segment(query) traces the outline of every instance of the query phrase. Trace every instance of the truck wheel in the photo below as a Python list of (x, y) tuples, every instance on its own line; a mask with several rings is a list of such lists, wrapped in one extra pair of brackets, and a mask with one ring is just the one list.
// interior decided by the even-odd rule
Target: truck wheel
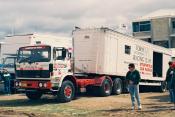
[(161, 92), (165, 92), (167, 87), (166, 82), (161, 82), (161, 86), (159, 88), (160, 93)]
[(66, 102), (69, 102), (74, 98), (75, 94), (75, 88), (72, 82), (67, 80), (68, 81), (65, 81), (63, 82), (61, 87), (57, 95), (59, 103), (60, 102), (64, 102), (62, 103)]
[(36, 91), (37, 92), (32, 92), (28, 91), (27, 90), (26, 95), (28, 98), (28, 99), (33, 100), (37, 100), (41, 98), (42, 94), (43, 93)]
[(112, 87), (109, 79), (105, 79), (103, 82), (101, 88), (100, 86), (98, 92), (99, 90), (99, 95), (102, 96), (109, 96), (110, 95), (112, 91)]
[(113, 80), (113, 83), (112, 94), (117, 95), (121, 94), (122, 92), (122, 83), (121, 79), (117, 78)]

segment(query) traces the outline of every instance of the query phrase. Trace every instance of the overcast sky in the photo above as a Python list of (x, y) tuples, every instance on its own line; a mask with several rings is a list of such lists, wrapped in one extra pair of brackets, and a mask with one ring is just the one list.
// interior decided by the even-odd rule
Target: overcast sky
[(71, 35), (71, 31), (75, 26), (82, 27), (97, 27), (106, 26), (115, 29), (122, 24), (124, 24), (130, 27), (131, 21), (143, 15), (145, 15), (153, 11), (161, 9), (167, 9), (175, 8), (174, 0), (116, 0), (0, 0), (0, 37), (14, 33), (17, 34), (21, 34), (37, 32), (40, 33), (52, 33), (64, 35)]

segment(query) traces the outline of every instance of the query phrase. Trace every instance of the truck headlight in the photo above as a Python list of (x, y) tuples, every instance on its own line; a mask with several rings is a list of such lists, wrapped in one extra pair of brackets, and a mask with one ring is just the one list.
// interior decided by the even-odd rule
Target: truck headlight
[(44, 85), (41, 83), (39, 83), (39, 87), (42, 87)]
[(20, 81), (18, 85), (21, 86), (22, 85)]
[(16, 81), (15, 86), (19, 86), (19, 83), (17, 82)]
[(45, 82), (44, 85), (45, 89), (47, 86), (47, 84)]

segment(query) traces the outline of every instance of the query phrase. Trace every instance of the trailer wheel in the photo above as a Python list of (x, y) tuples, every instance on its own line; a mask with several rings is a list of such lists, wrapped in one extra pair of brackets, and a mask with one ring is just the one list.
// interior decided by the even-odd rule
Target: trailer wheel
[(58, 99), (58, 101), (64, 103), (65, 102), (69, 102), (74, 98), (75, 94), (75, 88), (72, 82), (67, 80), (63, 82), (61, 87), (57, 95)]
[(117, 78), (113, 80), (113, 83), (112, 94), (117, 95), (121, 94), (122, 92), (122, 83), (121, 79)]
[(111, 83), (109, 79), (105, 79), (102, 84), (103, 85), (98, 88), (99, 89), (98, 92), (99, 90), (99, 95), (102, 96), (109, 96), (110, 95), (112, 91), (112, 87)]
[(160, 92), (165, 92), (167, 87), (167, 86), (166, 82), (161, 82), (161, 86), (159, 88)]
[(34, 92), (28, 91), (27, 90), (26, 95), (28, 98), (28, 99), (33, 100), (37, 100), (41, 98), (42, 94), (42, 93), (38, 91)]

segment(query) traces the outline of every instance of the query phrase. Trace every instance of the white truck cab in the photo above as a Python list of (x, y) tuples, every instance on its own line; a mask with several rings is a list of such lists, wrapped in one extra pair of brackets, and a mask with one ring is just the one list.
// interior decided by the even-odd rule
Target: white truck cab
[[(21, 47), (19, 48), (16, 63), (16, 80), (15, 85), (17, 89), (21, 90), (25, 90), (26, 92), (27, 97), (32, 98), (36, 98), (36, 93), (32, 96), (33, 92), (37, 92), (37, 94), (42, 94), (45, 92), (50, 91), (57, 92), (61, 86), (63, 79), (68, 75), (73, 75), (71, 61), (72, 63), (72, 40), (67, 38), (59, 38), (57, 39), (48, 40), (50, 41), (49, 45), (38, 43), (38, 44)], [(39, 96), (41, 95), (37, 96), (37, 97), (41, 97)]]

